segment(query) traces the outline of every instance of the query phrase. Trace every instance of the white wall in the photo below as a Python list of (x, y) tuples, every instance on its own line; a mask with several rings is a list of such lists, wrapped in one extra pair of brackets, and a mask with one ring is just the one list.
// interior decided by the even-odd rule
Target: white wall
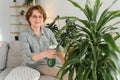
[(0, 0), (0, 42), (1, 40), (5, 41), (9, 41), (10, 39), (10, 32), (9, 19), (9, 2), (10, 4), (9, 0)]
[[(49, 17), (54, 19), (56, 16), (57, 15), (64, 16), (68, 15), (66, 16), (76, 16), (81, 18), (85, 18), (82, 12), (80, 12), (80, 10), (72, 5), (69, 1), (65, 0), (45, 0), (44, 5), (45, 9), (47, 12)], [(112, 2), (113, 1), (115, 0), (101, 0), (103, 1), (103, 5), (101, 10), (102, 12), (103, 8), (107, 8)], [(120, 1), (118, 0), (116, 4), (114, 4), (114, 5), (111, 9), (113, 10), (120, 9)], [(83, 7), (85, 3), (85, 0), (73, 0), (75, 1), (82, 5)], [(91, 0), (94, 1), (96, 0)]]

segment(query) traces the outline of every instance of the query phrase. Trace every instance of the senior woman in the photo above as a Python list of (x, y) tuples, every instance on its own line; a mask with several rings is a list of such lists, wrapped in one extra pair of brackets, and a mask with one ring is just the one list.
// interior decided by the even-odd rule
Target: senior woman
[(41, 74), (52, 76), (55, 77), (59, 70), (59, 68), (55, 66), (56, 67), (49, 67), (47, 64), (47, 60), (50, 58), (56, 58), (58, 56), (62, 63), (63, 64), (64, 64), (64, 60), (62, 48), (60, 47), (57, 56), (56, 54), (56, 50), (49, 49), (49, 47), (51, 44), (51, 42), (56, 45), (58, 44), (54, 36), (53, 32), (49, 29), (45, 27), (44, 28), (44, 23), (46, 19), (46, 17), (47, 17), (44, 9), (39, 5), (35, 5), (35, 6), (30, 7), (26, 13), (25, 17), (28, 22), (30, 26), (25, 30), (21, 32), (19, 36), (21, 44), (22, 50), (21, 48), (22, 52), (22, 53), (24, 57), (24, 61), (23, 65), (31, 67), (40, 71)]

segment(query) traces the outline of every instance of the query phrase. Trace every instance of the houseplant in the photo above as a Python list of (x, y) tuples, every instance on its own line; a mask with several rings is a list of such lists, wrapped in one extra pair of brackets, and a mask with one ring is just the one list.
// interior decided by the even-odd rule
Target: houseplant
[(25, 0), (24, 4), (28, 5), (32, 3), (33, 1), (37, 1), (35, 0)]
[[(65, 47), (65, 46), (68, 42), (69, 40), (67, 39), (72, 39), (73, 35), (78, 32), (77, 27), (75, 24), (75, 20), (72, 20), (68, 18), (65, 19), (65, 24), (63, 28), (59, 29), (58, 30), (58, 26), (56, 24), (57, 19), (59, 19), (59, 15), (57, 16), (56, 17), (53, 21), (52, 23), (45, 24), (47, 25), (45, 27), (49, 28), (55, 35), (56, 38), (59, 44), (63, 47)], [(65, 36), (65, 37), (64, 38), (64, 36)]]
[[(65, 45), (64, 50), (67, 55), (67, 53), (69, 48), (72, 46), (73, 48), (69, 55), (69, 56), (65, 63), (61, 68), (57, 75), (57, 76), (61, 78), (60, 80), (62, 80), (63, 76), (68, 73), (68, 80), (117, 80), (117, 74), (119, 73), (118, 58), (116, 53), (120, 53), (120, 51), (118, 47), (114, 41), (120, 37), (118, 34), (116, 39), (116, 35), (113, 36), (110, 33), (116, 29), (114, 26), (120, 22), (118, 21), (113, 21), (113, 23), (108, 24), (110, 21), (116, 18), (120, 17), (120, 10), (116, 10), (112, 11), (110, 9), (112, 6), (116, 1), (113, 2), (109, 7), (105, 9), (99, 15), (99, 11), (102, 5), (102, 4), (101, 0), (95, 0), (95, 2), (92, 7), (90, 0), (86, 0), (86, 3), (84, 8), (79, 4), (76, 2), (72, 0), (67, 0), (70, 2), (77, 8), (85, 14), (86, 19), (84, 19), (84, 20), (74, 16), (68, 16), (60, 17), (58, 20), (69, 18), (77, 21), (77, 23), (75, 23), (75, 27), (76, 25), (79, 32), (73, 35), (72, 38), (68, 38), (69, 42)], [(61, 34), (62, 30), (59, 34), (60, 36)], [(68, 36), (63, 36), (66, 37)], [(115, 36), (115, 38), (113, 37)], [(74, 79), (73, 78), (74, 75)]]

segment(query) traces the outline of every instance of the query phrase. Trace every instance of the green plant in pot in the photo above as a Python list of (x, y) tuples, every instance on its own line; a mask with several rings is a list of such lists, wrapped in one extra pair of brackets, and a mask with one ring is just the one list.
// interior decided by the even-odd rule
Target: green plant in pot
[[(116, 18), (120, 17), (120, 10), (109, 10), (116, 1), (113, 2), (110, 6), (99, 13), (100, 7), (101, 9), (102, 4), (101, 0), (95, 0), (95, 2), (92, 7), (90, 0), (86, 0), (86, 3), (84, 8), (79, 4), (76, 2), (72, 0), (67, 0), (70, 2), (77, 8), (84, 13), (86, 18), (85, 19), (81, 19), (77, 17), (73, 16), (67, 16), (61, 17), (57, 20), (63, 20), (67, 18), (73, 19), (74, 20), (78, 22), (73, 25), (77, 26), (78, 32), (73, 35), (72, 34), (72, 38), (68, 38), (69, 41), (67, 43), (64, 48), (64, 50), (67, 56), (68, 49), (72, 46), (73, 48), (69, 55), (69, 56), (65, 63), (61, 68), (57, 75), (58, 76), (62, 78), (59, 80), (63, 80), (62, 79), (65, 74), (68, 74), (68, 80), (118, 80), (117, 77), (117, 73), (118, 75), (120, 71), (118, 63), (119, 59), (118, 58), (117, 53), (120, 53), (120, 51), (118, 47), (114, 41), (120, 37), (120, 35), (114, 35), (114, 38), (111, 34), (112, 31), (116, 31), (114, 30), (118, 28), (115, 28), (115, 26), (120, 22), (115, 20), (111, 23), (108, 23), (112, 20)], [(62, 34), (62, 30), (59, 34), (60, 35)], [(62, 37), (66, 38), (68, 35)], [(64, 25), (63, 29), (65, 27)], [(113, 32), (115, 33), (117, 32)]]
[[(25, 0), (24, 4), (28, 5), (32, 3), (34, 1), (32, 0)], [(35, 1), (36, 1), (37, 0), (35, 0)]]

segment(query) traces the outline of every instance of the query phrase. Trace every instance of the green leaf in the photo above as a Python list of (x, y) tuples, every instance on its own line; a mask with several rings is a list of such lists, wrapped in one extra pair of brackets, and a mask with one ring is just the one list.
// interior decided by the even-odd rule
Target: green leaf
[(90, 69), (86, 69), (83, 76), (83, 79), (79, 79), (82, 80), (88, 80), (89, 75), (91, 70)]
[[(90, 25), (91, 27), (91, 25), (89, 21), (80, 19), (78, 17), (72, 16), (62, 16), (64, 17), (59, 17), (57, 20), (69, 19), (67, 18), (72, 19), (78, 21), (84, 25), (85, 25), (86, 28), (91, 29)], [(77, 26), (76, 24), (75, 26)], [(79, 26), (80, 26), (80, 25), (79, 24)]]
[(68, 57), (67, 53), (69, 48), (70, 48), (71, 43), (68, 43), (64, 48), (65, 58), (67, 58)]
[(84, 78), (83, 74), (84, 76), (83, 72), (84, 74), (84, 68), (80, 66), (79, 67), (77, 71), (76, 71), (78, 79), (83, 80), (85, 80), (82, 78)]
[(88, 48), (89, 42), (88, 40), (84, 40), (83, 42), (82, 40), (82, 46), (80, 48), (80, 53), (82, 54), (86, 52)]
[(96, 62), (91, 61), (92, 65), (91, 63), (91, 70), (92, 68), (91, 72), (92, 70), (92, 76), (94, 80), (97, 80), (97, 76), (96, 69), (97, 65), (96, 67)]
[(104, 33), (103, 38), (112, 49), (118, 52), (120, 52), (120, 51), (115, 42), (111, 36), (110, 34), (105, 34)]
[(74, 0), (67, 0), (70, 2), (76, 7), (80, 9), (80, 10), (84, 10), (78, 3), (73, 1)]
[(59, 73), (60, 75), (62, 70), (63, 72), (66, 68), (67, 67), (70, 65), (76, 64), (81, 62), (78, 60), (80, 59), (74, 58), (73, 59), (66, 61), (62, 67), (61, 68), (57, 75), (58, 77)]
[(96, 18), (99, 11), (99, 9), (102, 4), (101, 2), (100, 4), (100, 0), (96, 0), (94, 6), (93, 13), (93, 17), (96, 22)]
[(111, 50), (107, 44), (103, 44), (99, 45), (99, 47), (102, 51), (103, 50), (104, 53), (108, 56), (112, 58), (117, 61), (118, 60), (119, 60), (115, 52)]
[(114, 38), (115, 41), (120, 38), (120, 33), (116, 32), (116, 36)]
[(74, 68), (72, 68), (69, 73), (69, 75), (68, 80), (73, 80), (74, 70)]
[(87, 0), (86, 1), (85, 9), (84, 10), (86, 15), (88, 19), (89, 20), (93, 20), (93, 18), (92, 13), (93, 15), (91, 7), (89, 6), (90, 4), (91, 3)]
[(109, 67), (110, 67), (114, 70), (112, 71), (116, 71), (117, 68), (115, 64), (112, 60), (110, 60), (108, 61)]
[(120, 16), (120, 10), (115, 10), (117, 11), (110, 11), (110, 19), (108, 20), (111, 20), (115, 18)]
[(90, 31), (90, 30), (85, 27), (83, 27), (78, 25), (76, 26), (80, 27), (81, 31), (85, 32), (84, 35), (86, 33), (92, 40), (92, 35)]
[[(70, 68), (68, 68), (70, 67), (66, 68), (63, 70), (58, 72), (56, 76), (54, 77), (61, 79), (59, 80), (63, 80), (63, 76), (69, 72)], [(68, 77), (68, 76), (67, 75), (67, 77)]]
[(67, 0), (70, 2), (76, 7), (79, 9), (81, 10), (79, 11), (83, 11), (85, 14), (84, 9), (85, 8), (83, 8), (76, 2), (72, 0)]
[[(101, 28), (104, 27), (105, 24), (108, 23), (109, 21), (119, 16), (118, 14), (119, 14), (119, 10), (115, 13), (115, 12), (114, 13), (113, 12), (108, 11), (117, 0), (114, 0), (110, 6), (103, 11), (98, 21), (98, 23), (97, 23), (97, 31), (100, 31)], [(116, 16), (113, 16), (113, 15), (116, 15)], [(117, 14), (117, 15), (116, 14)], [(113, 17), (112, 16), (113, 16)]]
[(98, 32), (101, 28), (102, 30), (102, 26), (103, 28), (105, 24), (114, 19), (120, 16), (120, 10), (115, 10), (117, 11), (107, 11), (109, 12), (105, 11), (106, 13), (103, 17), (102, 15), (99, 22), (98, 23), (98, 27), (97, 25), (98, 29), (97, 27)]
[(111, 76), (109, 75), (110, 74), (104, 71), (103, 73), (102, 71), (102, 73), (104, 80), (111, 80)]
[[(108, 8), (104, 10), (101, 15), (99, 19), (96, 27), (98, 28), (96, 28), (98, 32), (101, 28), (102, 26), (103, 28), (102, 24), (103, 26), (105, 22), (104, 23), (106, 16), (107, 18), (108, 12)], [(104, 21), (103, 22), (103, 20), (104, 20)]]

